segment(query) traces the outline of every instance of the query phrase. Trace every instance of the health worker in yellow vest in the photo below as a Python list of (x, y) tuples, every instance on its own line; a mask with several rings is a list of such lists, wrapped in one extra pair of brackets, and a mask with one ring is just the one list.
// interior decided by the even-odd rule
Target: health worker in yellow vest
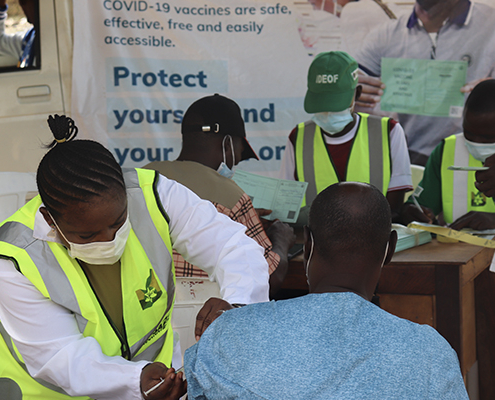
[(198, 314), (196, 333), (199, 337), (210, 323), (234, 304), (268, 301), (268, 267), (263, 255), (264, 249), (244, 234), (245, 228), (219, 213), (211, 203), (200, 199), (185, 187), (150, 170), (132, 169), (122, 170), (111, 153), (99, 143), (89, 140), (74, 140), (78, 130), (70, 118), (56, 116), (48, 121), (55, 138), (39, 165), (37, 175), (38, 195), (0, 225), (0, 397), (11, 400), (106, 399), (177, 399), (187, 392), (183, 374), (170, 367), (177, 353), (170, 321), (175, 297), (175, 274), (171, 248), (176, 248), (189, 261), (205, 269), (210, 277), (218, 282), (223, 299), (210, 299)]
[(433, 151), (427, 162), (422, 180), (415, 194), (419, 194), (416, 198), (422, 210), (415, 206), (412, 199), (408, 199), (402, 210), (403, 223), (408, 223), (414, 220), (424, 222), (433, 222), (437, 216), (440, 224), (446, 223), (453, 229), (471, 228), (477, 230), (491, 229), (495, 228), (495, 206), (493, 198), (487, 196), (476, 187), (476, 172), (472, 170), (451, 170), (450, 166), (477, 168), (482, 167), (486, 159), (495, 154), (495, 80), (491, 79), (479, 83), (470, 94), (466, 101), (463, 116), (463, 132), (448, 137), (440, 142)]
[(290, 134), (286, 147), (279, 176), (283, 179), (295, 180), (309, 182), (298, 223), (305, 223), (307, 218), (307, 210), (318, 193), (334, 183), (345, 181), (353, 181), (369, 183), (378, 188), (386, 197), (391, 207), (395, 221), (403, 204), (405, 192), (412, 189), (410, 165), (404, 132), (400, 124), (390, 118), (383, 118), (354, 112), (354, 104), (361, 94), (361, 87), (358, 83), (358, 63), (345, 52), (333, 51), (318, 54), (310, 65), (307, 78), (307, 90), (304, 101), (304, 110), (312, 115), (310, 120), (299, 124)]

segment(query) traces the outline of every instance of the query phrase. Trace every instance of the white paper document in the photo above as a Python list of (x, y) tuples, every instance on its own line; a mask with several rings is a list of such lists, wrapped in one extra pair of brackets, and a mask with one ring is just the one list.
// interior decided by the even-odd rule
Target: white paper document
[(249, 195), (255, 208), (261, 208), (273, 210), (270, 215), (263, 217), (269, 220), (277, 219), (283, 222), (292, 223), (296, 222), (308, 183), (304, 182), (294, 181), (267, 177), (236, 169), (233, 179), (244, 192)]

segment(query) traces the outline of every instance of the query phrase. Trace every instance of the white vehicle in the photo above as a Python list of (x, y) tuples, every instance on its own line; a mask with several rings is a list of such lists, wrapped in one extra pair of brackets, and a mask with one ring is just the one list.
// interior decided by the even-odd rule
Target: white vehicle
[(72, 34), (72, 0), (40, 0), (39, 14), (40, 40), (40, 54), (38, 67), (24, 69), (15, 67), (17, 59), (0, 54), (0, 171), (35, 172), (41, 158), (46, 151), (43, 145), (50, 141), (51, 135), (46, 121), (49, 114), (70, 114), (72, 67), (72, 51), (73, 47)]

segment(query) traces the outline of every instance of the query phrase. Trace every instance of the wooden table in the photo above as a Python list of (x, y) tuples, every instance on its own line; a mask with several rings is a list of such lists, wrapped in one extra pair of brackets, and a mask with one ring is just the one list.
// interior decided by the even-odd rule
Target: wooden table
[[(434, 240), (430, 243), (396, 253), (389, 265), (384, 266), (377, 289), (381, 307), (391, 313), (418, 323), (429, 324), (445, 337), (458, 354), (462, 373), (471, 399), (495, 399), (495, 392), (492, 376), (495, 353), (490, 342), (495, 342), (495, 325), (494, 318), (495, 311), (489, 312), (495, 303), (495, 281), (488, 269), (495, 250), (459, 243), (440, 243)], [(302, 255), (291, 260), (288, 273), (283, 285), (283, 289), (290, 290), (307, 291), (306, 277), (302, 263)]]

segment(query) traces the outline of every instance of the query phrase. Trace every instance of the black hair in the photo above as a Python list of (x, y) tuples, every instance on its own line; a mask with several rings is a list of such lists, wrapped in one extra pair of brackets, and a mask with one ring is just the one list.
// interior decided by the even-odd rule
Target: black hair
[(95, 197), (101, 196), (105, 193), (115, 191), (116, 195), (125, 194), (125, 185), (121, 168), (109, 150), (99, 143), (91, 140), (74, 140), (78, 133), (78, 129), (70, 117), (56, 115), (48, 117), (48, 123), (55, 139), (47, 147), (51, 149), (45, 154), (38, 167), (37, 174), (37, 184), (40, 196), (47, 209), (53, 214), (59, 214), (71, 204), (79, 202), (88, 202)]
[(380, 191), (375, 187), (371, 185), (360, 183), (362, 190), (354, 192), (349, 196), (349, 191), (340, 189), (350, 184), (357, 185), (353, 182), (343, 182), (330, 186), (318, 194), (311, 206), (309, 218), (309, 227), (313, 234), (314, 245), (320, 256), (331, 258), (335, 256), (337, 252), (343, 254), (348, 253), (362, 252), (371, 256), (382, 256), (390, 236), (391, 228), (391, 213), (389, 203)]
[(480, 114), (495, 113), (495, 79), (490, 79), (481, 82), (472, 90), (467, 99), (465, 105), (465, 111), (475, 114)]

